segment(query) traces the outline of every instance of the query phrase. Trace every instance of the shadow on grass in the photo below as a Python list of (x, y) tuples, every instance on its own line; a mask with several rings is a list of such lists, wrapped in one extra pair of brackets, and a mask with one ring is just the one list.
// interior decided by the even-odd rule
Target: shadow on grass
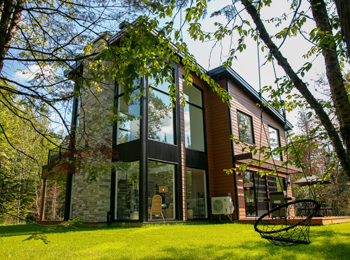
[(73, 229), (66, 230), (66, 231), (50, 229), (50, 226), (46, 226), (31, 224), (26, 224), (22, 225), (16, 225), (0, 226), (0, 237), (22, 236), (28, 235), (29, 236), (33, 234), (33, 233), (44, 234), (58, 233), (73, 232), (88, 231), (92, 231), (116, 229), (122, 229), (119, 227), (105, 227), (101, 228), (95, 227), (77, 227)]
[[(240, 241), (239, 238), (232, 238), (232, 246), (223, 246), (214, 242), (206, 245), (196, 245), (186, 248), (168, 247), (160, 251), (161, 256), (156, 256), (152, 259), (236, 259), (288, 259), (292, 260), (299, 259), (340, 259), (348, 260), (350, 255), (350, 246), (346, 239), (341, 242), (336, 232), (328, 231), (320, 231), (318, 232), (313, 232), (313, 241), (308, 245), (302, 245), (282, 247), (274, 245), (264, 239), (257, 241)], [(149, 256), (146, 256), (142, 259), (149, 259)], [(315, 239), (321, 235), (321, 239)], [(164, 257), (164, 255), (168, 255), (170, 257)]]

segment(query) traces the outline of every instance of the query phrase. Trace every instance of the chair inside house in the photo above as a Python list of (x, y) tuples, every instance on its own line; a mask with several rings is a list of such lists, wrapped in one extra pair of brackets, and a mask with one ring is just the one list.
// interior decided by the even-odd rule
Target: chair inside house
[[(285, 204), (284, 192), (270, 192), (270, 197), (271, 209), (275, 208), (283, 204)], [(283, 218), (287, 217), (287, 213), (286, 208), (285, 209), (284, 207), (277, 211), (273, 211), (272, 216), (272, 218)]]
[(159, 195), (154, 195), (153, 199), (152, 197), (152, 202), (151, 209), (148, 210), (149, 216), (150, 214), (150, 218), (152, 221), (152, 216), (158, 217), (162, 217), (164, 220), (164, 217), (162, 211), (162, 197)]

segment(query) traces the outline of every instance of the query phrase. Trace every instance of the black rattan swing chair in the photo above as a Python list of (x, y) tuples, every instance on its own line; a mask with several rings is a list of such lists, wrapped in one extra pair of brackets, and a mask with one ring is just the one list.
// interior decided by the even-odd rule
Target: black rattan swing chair
[[(310, 193), (314, 199), (305, 199), (297, 200), (286, 203), (284, 201), (284, 195), (282, 191), (282, 198), (276, 198), (280, 200), (279, 205), (273, 204), (270, 197), (271, 208), (272, 209), (260, 216), (255, 222), (254, 229), (260, 234), (261, 238), (266, 239), (273, 244), (279, 246), (293, 246), (303, 244), (310, 244), (309, 235), (310, 226), (312, 218), (317, 215), (320, 209), (320, 205), (316, 200), (315, 192), (313, 194), (309, 184)], [(261, 104), (261, 125), (264, 129), (266, 137), (267, 137), (265, 126), (263, 126), (263, 109), (261, 89), (260, 67), (259, 52), (258, 48), (259, 82), (260, 91), (259, 93)], [(284, 101), (280, 100), (282, 107), (284, 119), (284, 129), (288, 131), (286, 116)], [(297, 217), (296, 210), (298, 209), (302, 217)], [(275, 77), (277, 78), (275, 68), (272, 59), (273, 68), (275, 73)], [(276, 173), (276, 166), (274, 158), (271, 155), (275, 168)], [(260, 151), (259, 153), (259, 174), (260, 172)], [(302, 169), (304, 176), (306, 177), (304, 169)], [(297, 156), (299, 163), (300, 164), (299, 156)], [(295, 151), (295, 148), (293, 142), (292, 144)], [(277, 80), (277, 88), (279, 88)], [(261, 135), (260, 137), (260, 143), (261, 141)]]

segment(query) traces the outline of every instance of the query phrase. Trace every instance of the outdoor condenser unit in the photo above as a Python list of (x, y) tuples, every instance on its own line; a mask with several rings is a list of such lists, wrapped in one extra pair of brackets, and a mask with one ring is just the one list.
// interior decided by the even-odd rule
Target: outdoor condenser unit
[(216, 215), (221, 214), (232, 214), (234, 210), (234, 208), (231, 197), (227, 196), (228, 197), (213, 197), (212, 200), (212, 214)]

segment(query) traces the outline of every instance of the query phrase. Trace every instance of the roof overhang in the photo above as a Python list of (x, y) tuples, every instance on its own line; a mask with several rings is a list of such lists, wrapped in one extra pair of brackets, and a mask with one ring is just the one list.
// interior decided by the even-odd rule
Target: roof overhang
[(270, 158), (264, 162), (259, 166), (259, 161), (260, 163), (263, 159), (263, 155), (260, 156), (260, 160), (258, 154), (248, 153), (245, 153), (241, 154), (235, 155), (235, 158), (236, 162), (243, 164), (248, 164), (255, 167), (259, 168), (262, 171), (272, 171), (277, 170), (278, 173), (291, 174), (298, 173), (302, 173), (302, 170), (293, 165), (282, 166), (283, 162), (281, 161)]
[[(228, 79), (230, 80), (255, 102), (261, 105), (264, 104), (268, 106), (264, 106), (264, 110), (276, 120), (280, 125), (284, 126), (285, 122), (284, 117), (274, 108), (270, 106), (264, 98), (260, 99), (259, 94), (252, 86), (248, 83), (235, 71), (229, 67), (226, 68), (221, 66), (211, 70), (207, 73), (216, 81), (224, 79)], [(287, 120), (287, 130), (291, 130), (294, 126)]]

